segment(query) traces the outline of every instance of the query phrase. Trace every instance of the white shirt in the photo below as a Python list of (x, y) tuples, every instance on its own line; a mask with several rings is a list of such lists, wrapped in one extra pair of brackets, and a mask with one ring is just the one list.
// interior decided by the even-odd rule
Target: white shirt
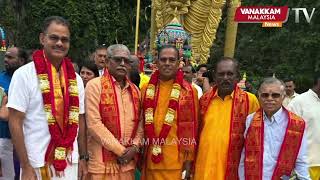
[[(274, 170), (276, 166), (279, 154), (284, 138), (288, 122), (288, 116), (286, 112), (281, 108), (270, 118), (272, 119), (267, 118), (265, 112), (263, 117), (264, 121), (264, 143), (263, 148), (264, 146), (263, 155), (263, 180), (271, 180)], [(305, 135), (304, 134), (298, 155), (296, 161), (294, 170), (297, 174), (299, 179), (306, 180), (310, 179), (308, 171), (307, 160), (307, 147)], [(239, 168), (239, 176), (240, 180), (245, 180), (244, 158), (245, 160), (245, 149), (243, 148), (240, 161)], [(247, 131), (252, 121), (253, 117), (255, 113), (248, 115), (246, 122), (246, 128), (244, 136), (246, 137)], [(300, 143), (298, 142), (292, 142), (295, 143)]]
[(99, 77), (103, 76), (105, 69), (105, 68), (97, 70), (99, 71)]
[(294, 94), (290, 97), (286, 95), (285, 96), (285, 97), (282, 104), (285, 108), (287, 108), (289, 103), (296, 97), (299, 95), (298, 93), (294, 92)]
[(308, 91), (304, 93), (293, 99), (289, 105), (288, 104), (288, 109), (295, 113), (304, 119), (306, 123), (306, 132), (308, 148), (308, 160), (309, 166), (320, 166), (320, 100), (318, 96), (313, 90), (309, 89)]
[(200, 86), (199, 86), (193, 82), (192, 81), (192, 85), (195, 89), (196, 88), (198, 96), (198, 99), (200, 99), (203, 94), (203, 92)]
[[(25, 113), (25, 118), (23, 122), (23, 127), (24, 139), (27, 152), (30, 163), (33, 168), (37, 168), (45, 166), (45, 154), (51, 138), (48, 128), (48, 124), (46, 116), (43, 105), (43, 100), (41, 91), (39, 85), (35, 67), (34, 62), (31, 62), (17, 69), (14, 74), (9, 88), (8, 101), (7, 107), (15, 109), (21, 112)], [(84, 88), (82, 80), (80, 76), (76, 73), (76, 78), (78, 87), (79, 97), (79, 110), (80, 114), (84, 114)], [(73, 164), (78, 162), (78, 148), (77, 137), (73, 145), (72, 160)]]

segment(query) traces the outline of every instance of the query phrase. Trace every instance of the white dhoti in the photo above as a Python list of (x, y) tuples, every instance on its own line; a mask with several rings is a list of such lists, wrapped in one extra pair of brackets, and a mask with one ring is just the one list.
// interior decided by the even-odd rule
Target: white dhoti
[[(55, 175), (55, 171), (53, 167), (54, 166), (50, 166), (50, 170), (48, 171), (49, 175), (47, 176), (51, 176), (50, 179), (51, 180), (78, 180), (78, 163), (73, 163), (71, 166), (69, 163), (64, 171), (64, 176), (62, 177), (58, 177)], [(38, 180), (44, 180), (48, 179), (46, 177), (42, 177), (41, 168), (35, 168), (35, 170), (37, 177)], [(22, 170), (20, 170), (21, 172), (22, 174)], [(21, 178), (21, 173), (20, 176)]]
[(15, 175), (14, 169), (13, 156), (13, 146), (11, 140), (6, 138), (0, 138), (0, 153), (1, 169), (2, 175), (0, 178), (0, 180), (13, 180)]

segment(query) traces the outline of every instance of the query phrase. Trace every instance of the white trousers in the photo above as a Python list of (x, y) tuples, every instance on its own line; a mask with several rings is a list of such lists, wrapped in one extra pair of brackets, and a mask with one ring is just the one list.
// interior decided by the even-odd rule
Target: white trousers
[[(60, 177), (60, 178), (55, 176), (55, 172), (53, 167), (51, 165), (50, 167), (52, 174), (51, 180), (78, 180), (78, 165), (77, 163), (73, 163), (71, 166), (69, 163), (64, 171), (64, 177)], [(37, 177), (38, 180), (42, 180), (40, 168), (35, 168), (35, 170)], [(20, 176), (21, 178), (22, 169), (20, 169), (21, 173), (20, 172)]]
[(2, 177), (0, 177), (0, 180), (13, 180), (15, 175), (14, 169), (13, 156), (13, 146), (11, 140), (6, 138), (0, 138), (0, 157), (1, 165)]

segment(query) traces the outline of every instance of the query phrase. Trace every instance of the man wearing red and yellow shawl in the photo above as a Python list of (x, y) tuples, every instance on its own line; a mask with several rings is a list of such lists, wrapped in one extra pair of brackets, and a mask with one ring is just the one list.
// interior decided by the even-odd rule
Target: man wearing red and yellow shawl
[(45, 180), (49, 179), (70, 180), (81, 179), (87, 174), (86, 165), (86, 161), (82, 157), (86, 155), (85, 129), (84, 112), (84, 90), (83, 83), (80, 76), (76, 74), (72, 63), (70, 59), (66, 57), (70, 46), (70, 25), (68, 21), (61, 17), (57, 16), (52, 16), (45, 19), (42, 31), (39, 37), (43, 49), (35, 51), (32, 56), (33, 61), (19, 68), (14, 74), (11, 81), (7, 107), (9, 108), (9, 125), (12, 136), (12, 140), (18, 155), (21, 167), (21, 179), (36, 180)]
[(107, 61), (107, 68), (102, 76), (92, 80), (87, 84), (85, 92), (86, 113), (86, 117), (88, 129), (88, 147), (89, 159), (88, 163), (89, 179), (94, 180), (134, 180), (134, 172), (136, 165), (136, 157), (142, 140), (143, 132), (143, 126), (140, 120), (140, 93), (137, 87), (126, 78), (131, 62), (130, 57), (130, 52), (126, 46), (121, 44), (116, 44), (108, 47), (107, 52), (108, 56)]
[(197, 120), (198, 104), (197, 91), (191, 85), (183, 79), (183, 72), (178, 68), (179, 64), (179, 53), (175, 46), (165, 45), (160, 48), (158, 58), (156, 62), (158, 70), (153, 73), (147, 86), (142, 87), (143, 105), (145, 125), (145, 136), (148, 143), (145, 152), (144, 168), (142, 178), (148, 180), (166, 180), (170, 179), (175, 180), (181, 179), (186, 179), (190, 177), (195, 154), (197, 130)]
[(261, 109), (248, 116), (246, 122), (246, 129), (244, 134), (245, 138), (245, 145), (242, 152), (239, 168), (239, 174), (240, 180), (268, 180), (289, 179), (292, 174), (298, 179), (305, 180), (310, 180), (307, 161), (307, 140), (304, 134), (305, 124), (304, 120), (281, 106), (285, 97), (285, 84), (276, 78), (266, 78), (261, 85), (259, 91), (259, 98)]
[(199, 180), (216, 179), (214, 180), (233, 179), (238, 179), (238, 168), (241, 152), (244, 142), (243, 134), (245, 129), (245, 120), (247, 115), (256, 111), (259, 107), (257, 99), (254, 95), (241, 90), (236, 84), (240, 74), (238, 62), (235, 59), (224, 57), (217, 62), (215, 70), (215, 78), (217, 85), (201, 97), (200, 102), (200, 113), (201, 117), (200, 124), (200, 139), (195, 168), (195, 179)]

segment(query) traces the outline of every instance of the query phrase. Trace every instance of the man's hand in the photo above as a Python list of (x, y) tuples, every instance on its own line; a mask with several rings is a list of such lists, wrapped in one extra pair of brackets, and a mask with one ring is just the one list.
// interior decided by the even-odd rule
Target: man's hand
[(186, 161), (183, 163), (182, 174), (182, 179), (186, 180), (190, 180), (191, 176), (192, 161)]
[(3, 96), (2, 102), (0, 108), (0, 116), (1, 120), (9, 121), (8, 120), (9, 112), (7, 107), (6, 106), (6, 105), (8, 101), (8, 97), (6, 96), (7, 95)]
[(86, 180), (87, 178), (88, 173), (87, 164), (86, 160), (79, 160), (78, 169), (78, 180)]
[(24, 167), (22, 167), (22, 171), (21, 180), (37, 180), (37, 177), (35, 171), (31, 165), (29, 165), (31, 164), (27, 165)]
[(128, 163), (133, 159), (137, 152), (136, 149), (136, 148), (137, 147), (131, 146), (127, 148), (126, 149), (123, 154), (119, 157), (118, 158), (117, 160), (120, 165), (123, 165)]

